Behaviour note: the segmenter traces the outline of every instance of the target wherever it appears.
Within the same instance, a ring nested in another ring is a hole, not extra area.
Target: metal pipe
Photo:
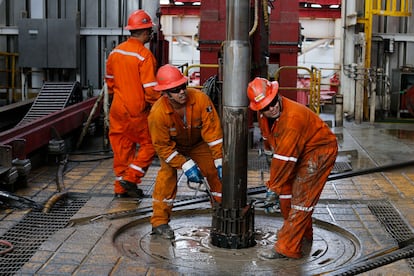
[[[334,96],[335,106],[335,127],[342,127],[343,125],[343,95],[339,94],[338,94]]]
[[[226,209],[237,208],[242,208],[246,206],[247,174],[247,151],[247,139],[248,135],[247,108],[243,109],[240,109],[228,107],[223,107],[223,120],[227,121],[223,125],[224,140],[223,147],[223,178],[222,201],[222,207]]]
[[[386,165],[367,169],[361,169],[363,170],[345,172],[343,173],[333,174],[328,177],[328,181],[336,180],[350,177],[368,174],[378,172],[389,171],[387,170],[397,169],[409,166],[413,166],[414,164],[414,160],[409,161],[405,162],[390,164]]]
[[[227,0],[227,40],[224,47],[224,62],[225,66],[223,72],[223,115],[222,122],[224,138],[223,151],[223,203],[222,201],[223,208],[243,208],[246,204],[247,172],[247,151],[248,125],[247,123],[248,101],[246,93],[250,69],[250,56],[248,23],[249,17],[249,0]]]
[[[224,46],[223,93],[223,112],[222,121],[224,142],[223,143],[223,177],[222,202],[219,207],[215,203],[211,235],[212,244],[219,247],[236,249],[249,247],[255,245],[254,232],[254,207],[246,204],[247,198],[247,189],[248,125],[247,121],[248,101],[246,94],[250,71],[249,22],[250,0],[226,0],[227,26],[226,39]]]
[[[350,171],[342,173],[333,174],[329,175],[327,181],[331,181],[336,180],[343,179],[356,176],[364,175],[378,172],[382,172],[391,170],[396,169],[401,169],[401,168],[410,166],[414,166],[414,160],[410,160],[405,162],[389,164],[382,166],[354,171]],[[261,186],[255,188],[253,193],[248,189],[248,193],[250,194],[257,194],[266,192],[267,188],[266,186]]]

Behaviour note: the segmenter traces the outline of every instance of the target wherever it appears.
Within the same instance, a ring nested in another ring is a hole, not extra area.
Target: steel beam
[[[78,128],[83,124],[91,110],[97,98],[98,97],[94,97],[70,106],[62,110],[40,118],[26,125],[14,128],[0,133],[0,145],[11,145],[17,139],[23,139],[27,142],[22,153],[26,155],[48,144],[51,139],[57,137],[53,137],[53,133],[54,131],[60,135],[64,135]]]

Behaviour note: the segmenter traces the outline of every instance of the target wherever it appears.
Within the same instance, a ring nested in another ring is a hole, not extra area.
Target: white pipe
[[[342,38],[342,58],[341,75],[340,79],[341,83],[341,89],[343,96],[343,106],[344,112],[350,114],[354,114],[355,110],[355,99],[356,89],[355,82],[353,78],[347,76],[344,70],[344,67],[349,66],[354,62],[354,58],[355,52],[354,47],[355,47],[354,43],[355,31],[354,32],[357,17],[356,10],[356,5],[355,0],[342,0],[342,27],[343,31]]]

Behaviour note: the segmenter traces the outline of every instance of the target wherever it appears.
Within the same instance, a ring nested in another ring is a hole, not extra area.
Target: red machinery
[[[270,1],[261,1],[257,0],[258,14],[258,24],[251,37],[252,61],[252,77],[260,75],[267,78],[267,63],[273,64],[277,67],[284,66],[296,66],[299,41],[299,7],[297,2],[288,0]],[[200,5],[196,6],[192,4],[199,1],[186,1],[181,1],[185,5],[161,5],[161,14],[178,15],[200,15],[199,36],[199,40],[200,60],[201,64],[219,64],[222,53],[222,44],[226,39],[226,1],[216,0],[203,0]],[[200,68],[201,78],[199,83],[204,83],[209,77],[220,74],[216,68]],[[296,85],[296,76],[288,73],[281,74],[281,86],[291,87]],[[251,0],[251,15],[252,29],[255,18],[255,1]],[[269,10],[271,10],[269,16],[265,18],[264,14]],[[288,96],[296,100],[295,93]],[[265,7],[262,5],[266,3]]]
[[[341,18],[341,0],[299,0],[299,9],[300,17],[317,18]]]
[[[252,76],[262,76],[267,77],[267,63],[275,65],[276,67],[297,65],[297,59],[299,40],[299,7],[297,2],[288,0],[281,0],[277,1],[257,1],[258,14],[257,12],[258,22],[257,27],[250,37],[251,47],[252,51],[251,62]],[[201,64],[217,64],[221,56],[221,49],[222,43],[226,38],[226,10],[225,1],[213,0],[203,0],[200,9],[200,22],[199,45]],[[291,87],[296,85],[296,75],[289,74],[282,74],[280,80],[282,86]],[[211,69],[201,69],[201,84],[209,76],[218,73]],[[254,27],[255,13],[255,1],[251,1],[251,26]],[[296,99],[296,95],[292,93],[288,95],[291,99]],[[270,13],[266,16],[269,9]],[[262,3],[266,3],[265,7]],[[285,94],[289,93],[285,90]]]
[[[337,18],[341,16],[340,8],[341,0],[301,0],[297,1],[285,0],[266,0],[250,0],[251,9],[250,16],[252,29],[250,39],[252,53],[251,60],[252,77],[259,76],[272,78],[275,70],[283,66],[296,66],[300,44],[300,28],[299,17]],[[205,0],[199,1],[187,0],[181,1],[184,5],[174,5],[174,1],[170,1],[171,5],[161,5],[161,13],[172,15],[200,15],[199,36],[200,64],[219,64],[222,56],[222,44],[226,39],[226,1],[216,0]],[[297,77],[292,70],[280,72],[279,79],[280,87],[296,87]],[[204,83],[209,77],[220,74],[216,68],[200,68],[201,77],[200,84]],[[282,94],[292,99],[297,100],[296,90],[281,90]],[[254,23],[255,18],[258,18],[257,28]],[[255,15],[255,5],[259,9]],[[332,5],[338,6],[333,10]],[[193,5],[197,2],[201,5]]]

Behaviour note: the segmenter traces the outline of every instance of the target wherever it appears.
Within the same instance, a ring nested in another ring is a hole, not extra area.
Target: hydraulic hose
[[[9,242],[5,240],[0,240],[0,245],[3,245],[7,247],[7,248],[1,251],[0,252],[0,256],[4,255],[10,252],[14,249],[14,246]]]
[[[341,275],[342,276],[357,275],[364,272],[369,271],[374,269],[397,261],[402,259],[414,257],[414,245],[410,245],[408,246],[383,255],[378,257],[354,264],[352,263],[344,267],[326,274],[320,274],[323,275],[333,275],[337,276]]]
[[[391,164],[367,169],[363,169],[358,171],[353,171],[335,174],[331,175],[328,177],[328,181],[341,179],[356,176],[368,174],[377,172],[381,172],[396,169],[414,165],[414,160],[404,162]]]

